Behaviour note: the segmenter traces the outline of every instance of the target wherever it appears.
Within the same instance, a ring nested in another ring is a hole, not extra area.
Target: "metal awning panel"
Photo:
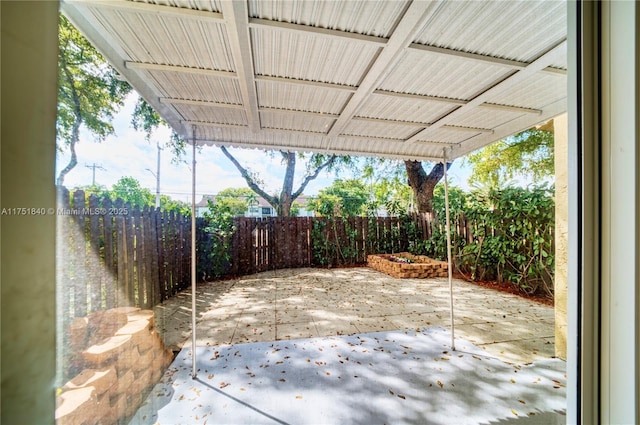
[[[426,95],[454,99],[468,100],[480,92],[500,81],[513,72],[511,69],[497,64],[490,64],[473,62],[463,58],[454,56],[447,56],[410,49],[402,58],[391,74],[378,87],[383,90],[405,93]]]
[[[502,2],[498,1],[381,1],[355,0],[350,2],[273,0],[228,1],[156,0],[94,0],[90,1],[63,1],[63,11],[108,60],[184,139],[191,141],[195,125],[197,143],[384,156],[393,158],[430,159],[441,157],[446,146],[452,159],[498,139],[533,126],[566,111],[566,3],[559,1]]]
[[[492,58],[500,58],[528,63],[534,60],[551,45],[566,36],[566,3],[559,1],[449,1],[443,3],[435,17],[415,41],[419,44],[442,47],[456,51],[474,53]]]
[[[341,135],[348,136],[366,136],[393,139],[397,139],[403,141],[413,135],[419,127],[412,125],[388,123],[388,122],[354,118],[343,131]]]
[[[293,31],[289,32],[275,30],[270,27],[266,28],[251,29],[251,35],[253,46],[255,70],[257,75],[282,77],[310,81],[333,83],[356,86],[379,50],[378,46],[364,44],[347,39],[327,38],[315,36],[314,33],[302,34]]]
[[[374,93],[363,104],[358,112],[357,116],[375,118],[396,120],[400,121],[417,122],[428,124],[458,107],[457,104],[444,101],[432,101],[425,97],[415,96],[410,97],[399,93],[378,94]]]
[[[538,74],[533,76],[522,84],[514,87],[495,96],[492,100],[498,104],[511,105],[516,105],[525,107],[538,108],[542,105],[548,105],[560,99],[565,98],[566,76],[561,75],[543,74]]]
[[[238,81],[234,78],[223,78],[212,76],[192,74],[182,72],[160,71],[152,71],[140,70],[139,75],[154,86],[161,97],[172,99],[195,100],[206,102],[210,102],[223,103],[233,105],[242,105],[242,97]]]
[[[240,109],[224,108],[200,105],[174,103],[173,106],[180,116],[189,121],[195,121],[204,123],[211,122],[211,117],[215,116],[216,120],[215,123],[226,125],[248,126],[248,119],[244,110]]]
[[[277,129],[305,131],[322,134],[326,133],[336,119],[329,117],[324,117],[320,114],[315,115],[311,114],[293,114],[289,112],[280,110],[260,110],[260,118],[262,127],[266,129]]]
[[[302,111],[306,111],[331,114],[339,114],[342,110],[352,94],[352,92],[338,90],[310,85],[287,83],[284,81],[265,81],[257,80],[258,103],[260,107],[284,109]]]
[[[332,29],[350,33],[363,34],[376,37],[388,38],[392,32],[396,23],[402,15],[410,1],[390,1],[351,0],[346,2],[336,1],[304,1],[300,2],[273,0],[251,0],[249,4],[250,17],[280,22],[286,22],[319,28]]]
[[[478,107],[460,116],[456,123],[463,127],[493,129],[521,117],[525,116],[527,113],[519,111],[506,111],[502,110],[498,111],[490,107]]]
[[[224,24],[215,18],[218,14],[211,14],[212,21],[208,22],[205,18],[197,19],[190,17],[154,14],[152,10],[140,12],[136,9],[131,10],[126,8],[108,7],[108,2],[106,8],[90,7],[96,17],[113,36],[121,41],[130,61],[165,64],[179,64],[192,67],[206,69],[235,70],[233,58],[229,53]]]

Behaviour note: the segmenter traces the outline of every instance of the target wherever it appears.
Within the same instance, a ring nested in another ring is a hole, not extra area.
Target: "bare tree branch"
[[[336,155],[332,155],[330,158],[318,167],[315,170],[313,174],[307,175],[301,184],[300,188],[294,193],[293,193],[292,197],[294,200],[302,194],[308,183],[317,178],[320,172],[324,169],[332,165],[336,161],[337,157]]]
[[[251,175],[228,151],[225,146],[221,146],[220,148],[224,155],[231,161],[241,174],[241,175],[245,180],[248,186],[256,193],[264,198],[268,202],[275,207],[278,203],[278,198],[265,192],[255,181]]]

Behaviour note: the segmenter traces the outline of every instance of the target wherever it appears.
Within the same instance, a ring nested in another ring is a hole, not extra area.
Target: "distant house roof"
[[[196,202],[196,207],[207,207],[208,205],[208,200],[211,200],[214,204],[216,200],[216,195],[203,195],[201,200],[197,203]]]
[[[208,207],[208,200],[210,200],[215,204],[218,195],[203,195],[200,201],[196,203],[196,207]],[[268,201],[264,198],[258,195],[256,199],[258,203],[257,206],[264,207],[271,207]],[[302,206],[306,205],[308,201],[308,197],[304,194],[296,198],[295,202]]]

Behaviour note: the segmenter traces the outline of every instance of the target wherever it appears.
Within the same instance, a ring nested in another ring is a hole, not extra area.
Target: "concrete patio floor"
[[[229,424],[264,423],[297,424],[491,424],[495,423],[556,424],[565,423],[566,387],[565,361],[553,358],[553,308],[458,280],[454,282],[456,337],[456,351],[451,350],[447,279],[395,279],[367,268],[281,270],[198,286],[197,359],[197,379],[190,377],[192,357],[190,341],[190,293],[184,293],[156,308],[156,322],[166,341],[176,349],[184,345],[175,360],[134,417],[130,424]]]

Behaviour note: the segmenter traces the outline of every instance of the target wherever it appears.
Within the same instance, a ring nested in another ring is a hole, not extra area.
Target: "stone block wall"
[[[81,371],[60,389],[57,397],[55,418],[57,425],[124,424],[137,410],[149,392],[161,377],[173,358],[172,352],[166,349],[163,341],[155,330],[154,315],[153,311],[130,307],[122,307],[109,310],[96,312],[84,317],[75,319],[69,329],[69,346],[75,354],[76,368]]]
[[[413,255],[407,252],[392,254],[382,254],[378,255],[374,254],[367,256],[367,266],[396,278],[423,278],[448,277],[448,263],[432,259],[426,256],[418,255]],[[392,261],[387,259],[388,255],[392,255],[406,258],[414,262],[411,263],[401,263]]]

